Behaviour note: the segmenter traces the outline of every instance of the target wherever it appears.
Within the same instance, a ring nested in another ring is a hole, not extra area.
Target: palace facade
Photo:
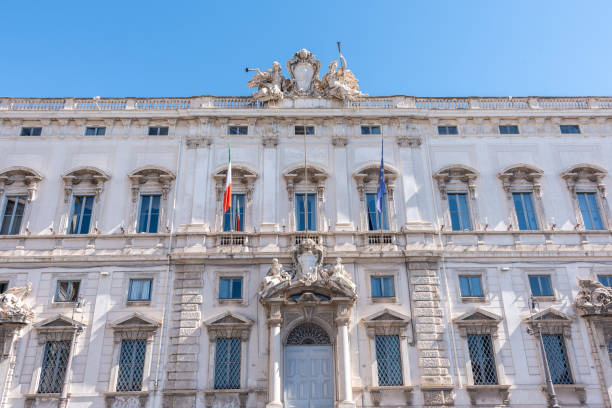
[[[253,97],[0,99],[0,322],[0,404],[7,407],[175,407],[179,408],[290,407],[514,406],[519,407],[570,406],[611,407],[612,391],[612,247],[612,218],[606,192],[612,187],[612,98],[465,98],[371,97],[361,94],[346,70],[334,80],[334,68],[319,81],[319,67],[303,49],[288,62],[291,80],[274,69],[256,74]],[[230,148],[231,152],[232,207],[222,211]],[[384,194],[380,194],[382,153],[384,164]],[[299,64],[314,66],[306,79]]]

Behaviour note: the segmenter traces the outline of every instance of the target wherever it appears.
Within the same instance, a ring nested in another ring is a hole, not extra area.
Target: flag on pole
[[[223,207],[224,212],[227,212],[231,205],[231,186],[232,182],[231,165],[231,151],[228,145],[228,160],[229,162],[227,172],[225,188],[224,192]]]
[[[379,173],[377,194],[376,201],[376,209],[378,213],[382,213],[384,204],[383,200],[386,193],[386,189],[384,173],[384,145],[381,139],[381,161]]]

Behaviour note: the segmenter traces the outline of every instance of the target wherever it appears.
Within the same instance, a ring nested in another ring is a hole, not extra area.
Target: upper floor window
[[[368,218],[368,228],[370,231],[385,230],[389,229],[388,223],[387,208],[387,204],[386,195],[382,196],[380,205],[381,209],[377,208],[377,200],[378,196],[377,193],[366,193],[367,214]]]
[[[402,364],[400,349],[399,336],[395,335],[388,336],[386,335],[375,335],[375,342],[376,356],[378,371],[378,386],[398,386],[403,385]]]
[[[441,135],[457,135],[458,133],[458,131],[457,126],[438,126],[438,134]]]
[[[42,132],[42,127],[22,127],[21,129],[20,136],[41,136]]]
[[[519,129],[517,125],[499,125],[499,133],[502,134],[519,134]]]
[[[59,341],[46,341],[45,346],[39,384],[37,392],[45,394],[60,393],[63,385],[71,346],[71,341],[65,340]]]
[[[472,230],[468,204],[467,193],[447,193],[449,210],[451,221],[453,231],[459,231]]]
[[[574,383],[570,368],[566,347],[562,334],[542,334],[542,339],[543,341],[549,369],[553,384],[572,384]]]
[[[26,196],[7,196],[5,200],[2,216],[2,223],[0,229],[0,235],[15,235],[20,233],[21,225],[24,213],[26,200]]]
[[[313,135],[315,134],[315,130],[314,126],[310,126],[296,125],[295,128],[295,135]]]
[[[228,129],[228,134],[231,135],[247,135],[248,133],[248,126],[229,126]]]
[[[605,286],[610,287],[612,287],[612,275],[598,275],[597,277],[599,282]]]
[[[394,280],[393,276],[371,276],[371,292],[373,298],[388,297],[394,297]]]
[[[297,231],[317,231],[316,218],[316,193],[296,193],[295,198],[295,206],[296,228]]]
[[[242,279],[240,276],[235,278],[220,278],[219,283],[219,299],[242,299]]]
[[[599,208],[597,201],[597,194],[594,192],[576,192],[576,197],[578,201],[581,214],[583,220],[584,228],[588,230],[600,230],[604,229],[603,223]]]
[[[469,334],[467,337],[469,352],[473,377],[475,385],[493,385],[498,383],[496,367],[493,346],[490,334]]]
[[[478,275],[467,275],[465,276],[459,276],[460,290],[462,297],[484,297],[482,286],[481,277]]]
[[[361,128],[361,134],[364,135],[380,135],[381,133],[381,127],[378,125],[362,125]]]
[[[562,134],[581,134],[580,129],[578,125],[560,125],[560,130]]]
[[[520,230],[537,230],[538,228],[537,220],[531,192],[514,192],[512,194],[518,225]]]
[[[74,195],[70,219],[70,223],[68,229],[68,234],[88,234],[90,230],[90,226],[93,208],[94,196],[90,195]]]
[[[149,127],[148,130],[148,135],[151,136],[167,136],[169,133],[169,127],[165,126],[160,126],[162,127]]]
[[[85,132],[85,136],[104,136],[105,134],[106,128],[104,127],[86,127]]]
[[[245,213],[244,214],[245,206],[245,194],[232,194],[231,205],[228,209],[224,214],[223,223],[223,231],[236,231],[240,232],[244,231]]]
[[[442,201],[442,210],[445,215],[444,221],[445,229],[449,229],[448,226],[455,231],[471,230],[478,227],[478,221],[477,203],[475,199],[476,191],[476,185],[475,181],[478,175],[476,170],[464,165],[458,164],[443,167],[432,176],[436,179]]]
[[[79,280],[61,280],[57,282],[57,286],[54,301],[57,302],[77,302],[79,294],[80,282]]]
[[[529,280],[532,296],[553,296],[554,294],[552,288],[551,279],[550,275],[529,275]]]
[[[127,301],[150,301],[151,299],[152,279],[130,279],[129,284],[128,297]]]
[[[140,205],[138,221],[138,233],[156,233],[158,232],[160,209],[161,195],[157,194],[150,195],[141,195],[140,200]]]
[[[9,282],[4,281],[0,281],[0,294],[1,294],[6,292],[8,288]]]
[[[241,353],[241,338],[217,338],[216,343],[215,363],[214,384],[214,389],[240,389]]]
[[[131,391],[141,391],[144,368],[144,363],[146,351],[146,340],[126,340],[122,340],[119,359],[119,367],[117,381],[116,390],[120,392]]]

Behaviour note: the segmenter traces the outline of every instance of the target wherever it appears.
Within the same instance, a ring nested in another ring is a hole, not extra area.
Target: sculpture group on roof
[[[246,72],[255,71],[256,75],[246,84],[250,88],[258,88],[252,95],[253,100],[260,102],[280,101],[285,97],[324,97],[337,99],[343,101],[352,101],[359,97],[369,96],[359,91],[358,81],[346,65],[346,60],[339,50],[340,68],[338,61],[332,61],[329,65],[329,71],[319,80],[319,75],[321,63],[309,50],[302,49],[295,53],[292,59],[288,60],[286,65],[291,78],[286,78],[282,75],[280,62],[273,62],[272,68],[264,71],[258,68],[252,69],[247,68]]]

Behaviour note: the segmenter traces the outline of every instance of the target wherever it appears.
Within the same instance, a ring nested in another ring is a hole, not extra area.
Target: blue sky
[[[372,95],[402,94],[424,96],[612,95],[612,2],[608,0],[568,1],[561,0],[419,1],[294,1],[145,1],[127,0],[83,1],[5,0],[0,8],[0,96],[50,96],[138,96],[247,95],[250,91],[245,84],[251,76],[244,72],[244,66],[269,68],[274,60],[281,62],[286,76],[285,63],[299,48],[308,48],[321,60],[323,67],[337,57],[336,41],[340,40],[349,67],[359,79],[362,90]]]

